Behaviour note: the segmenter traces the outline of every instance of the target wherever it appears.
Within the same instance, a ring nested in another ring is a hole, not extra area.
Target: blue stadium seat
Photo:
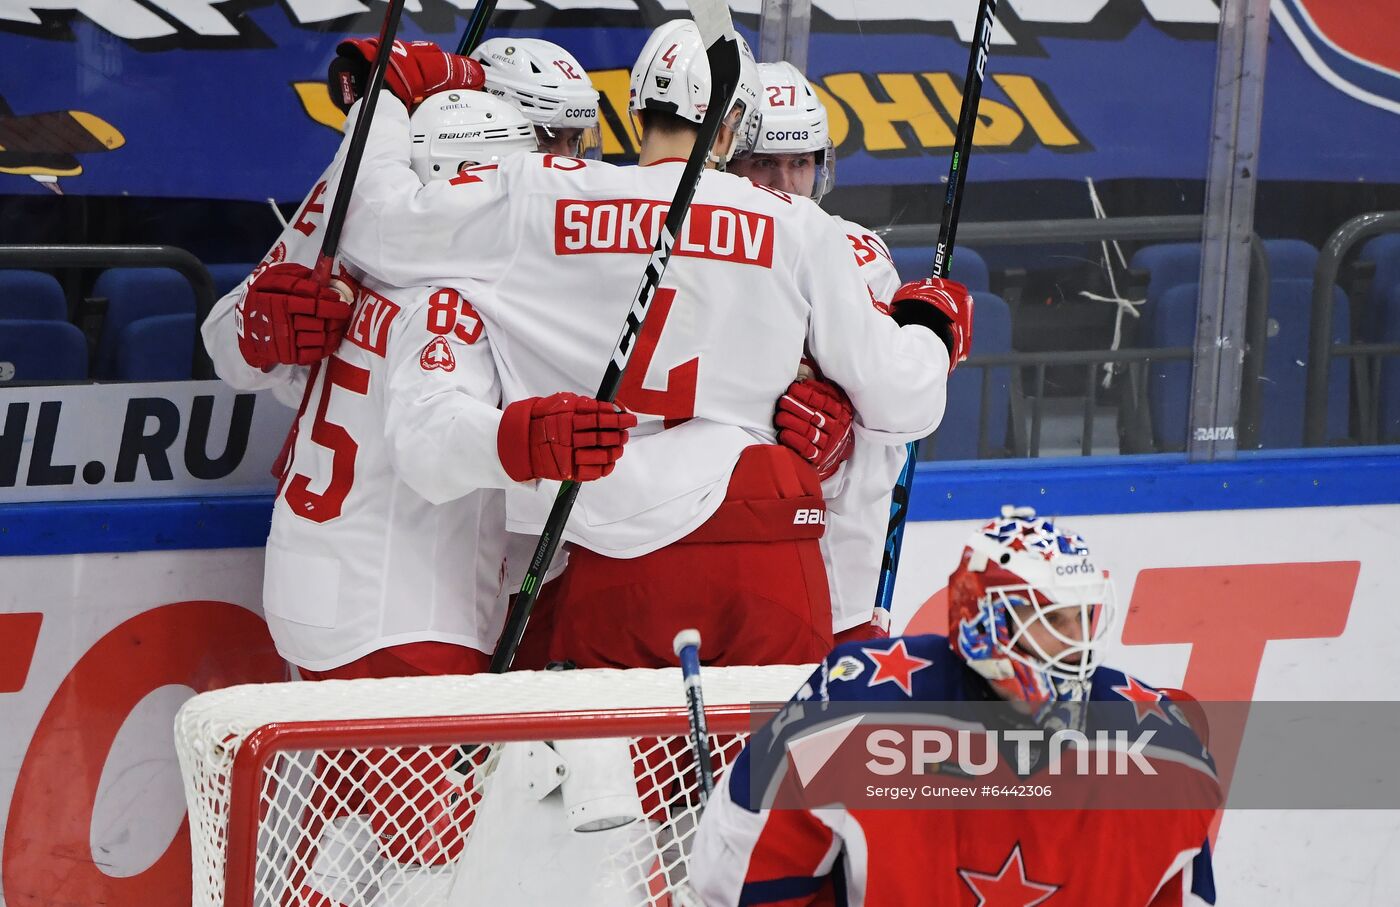
[[[88,351],[86,339],[81,330],[65,320],[6,320],[0,331],[0,387],[18,383],[35,383],[85,380],[88,375]]]
[[[1395,443],[1400,442],[1400,355],[1393,355],[1382,360],[1379,399],[1378,437],[1383,442]],[[1381,321],[1386,325],[1386,333],[1376,337],[1376,342],[1400,342],[1400,282],[1396,282],[1385,298]]]
[[[951,277],[967,286],[974,293],[990,290],[990,276],[988,267],[982,256],[974,250],[956,246],[953,257]],[[897,246],[890,249],[894,263],[902,281],[920,280],[930,275],[933,258],[933,248],[929,246]]]
[[[225,295],[232,289],[243,281],[251,272],[256,264],[248,264],[236,263],[234,264],[211,264],[206,266],[211,275],[216,299]]]
[[[924,455],[924,459],[949,460],[976,459],[979,455],[978,426],[984,368],[970,367],[965,363],[949,377],[947,407],[940,427],[928,442],[934,448],[931,455]],[[981,291],[976,297],[973,356],[1011,353],[1011,317],[1009,305],[997,295]],[[991,378],[986,412],[988,448],[994,452],[1007,447],[1007,424],[1010,401],[1011,368],[1007,367],[990,368]]]
[[[1261,376],[1260,447],[1291,448],[1302,446],[1312,279],[1287,278],[1270,282],[1268,337]],[[1147,386],[1154,438],[1159,449],[1184,450],[1189,414],[1192,364],[1186,361],[1153,362]],[[1171,288],[1144,316],[1144,346],[1189,346],[1194,343],[1199,287],[1193,283]],[[1349,362],[1334,358],[1329,371],[1327,439],[1340,440],[1347,438],[1349,410]],[[1340,289],[1334,289],[1333,342],[1344,342],[1349,336],[1349,320],[1345,297]]]
[[[1141,248],[1130,258],[1130,268],[1147,270],[1149,274],[1147,302],[1154,305],[1168,291],[1179,286],[1198,283],[1201,269],[1201,244],[1192,242],[1152,245]]]
[[[44,272],[16,269],[0,269],[0,319],[49,320],[67,320],[67,305],[63,288],[55,277]]]
[[[117,378],[117,352],[123,332],[134,321],[158,315],[181,314],[194,315],[195,297],[189,282],[178,272],[165,268],[128,268],[107,270],[98,277],[93,289],[93,296],[107,298],[108,305],[97,347],[95,376],[100,379]]]
[[[1358,326],[1362,339],[1383,342],[1381,338],[1400,336],[1400,326],[1395,320],[1396,311],[1389,306],[1387,300],[1394,288],[1400,285],[1400,232],[1376,236],[1363,245],[1357,260],[1373,262],[1376,267],[1370,293],[1367,301],[1367,316],[1364,324]]]
[[[134,321],[127,325],[120,338],[116,359],[116,379],[132,381],[163,381],[186,380],[191,377],[195,324],[195,316],[191,313],[153,316]]]
[[[1264,448],[1291,448],[1302,446],[1312,290],[1312,279],[1273,279],[1270,284],[1268,337],[1263,366],[1259,442]],[[1350,387],[1350,360],[1343,358],[1333,358],[1329,369],[1326,438],[1330,441],[1344,440],[1348,434]],[[1333,343],[1347,342],[1350,338],[1349,311],[1345,295],[1339,288],[1334,288],[1333,319]]]
[[[1147,389],[1154,443],[1159,450],[1176,451],[1185,449],[1189,415],[1192,363],[1188,360],[1152,361],[1149,366]],[[1158,298],[1155,305],[1145,307],[1139,338],[1142,347],[1161,347],[1192,346],[1194,342],[1199,295],[1199,284],[1193,281],[1171,287]]]
[[[1271,239],[1263,242],[1269,265],[1271,281],[1286,279],[1313,279],[1319,254],[1317,248],[1304,240],[1296,239]]]

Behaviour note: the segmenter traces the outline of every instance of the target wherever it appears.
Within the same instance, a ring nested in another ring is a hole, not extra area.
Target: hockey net
[[[687,903],[687,856],[700,808],[680,671],[665,670],[526,672],[492,675],[249,685],[200,694],[185,704],[176,719],[176,740],[189,812],[195,907],[464,907],[476,904],[678,905]],[[750,703],[787,701],[811,673],[810,666],[706,668],[704,686],[713,767],[719,780],[740,751],[751,725]]]

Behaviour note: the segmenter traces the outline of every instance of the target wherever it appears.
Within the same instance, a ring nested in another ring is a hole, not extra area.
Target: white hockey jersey
[[[504,486],[511,484],[496,454],[500,389],[484,326],[467,300],[455,290],[420,287],[404,290],[365,280],[345,337],[334,354],[312,369],[284,365],[265,373],[246,364],[237,348],[236,310],[252,277],[218,302],[201,329],[220,378],[241,389],[269,387],[291,406],[299,406],[308,375],[313,383],[299,420],[289,472],[278,491],[266,553],[263,606],[277,649],[289,661],[312,670],[327,670],[388,646],[427,640],[456,643],[490,653],[504,621]],[[340,165],[339,154],[263,262],[289,261],[314,266]]]
[[[827,528],[820,542],[829,580],[833,614],[833,631],[837,633],[868,623],[872,616],[887,533],[893,488],[903,468],[907,454],[904,445],[890,445],[865,433],[858,426],[851,458],[823,486],[827,504]],[[871,299],[887,304],[901,284],[888,248],[874,232],[852,221],[832,216],[848,240]]]
[[[806,343],[827,374],[849,392],[865,429],[894,444],[925,436],[941,419],[948,352],[934,334],[920,327],[900,328],[875,307],[852,306],[851,299],[867,296],[842,233],[817,206],[724,173],[706,172],[634,353],[619,398],[641,421],[613,475],[583,488],[565,536],[609,556],[639,556],[679,539],[703,523],[721,503],[732,467],[746,445],[774,442],[773,407],[796,373]],[[348,260],[392,284],[430,283],[465,288],[487,323],[506,401],[558,391],[596,393],[684,165],[679,161],[632,168],[547,155],[523,155],[423,186],[408,166],[408,118],[402,104],[386,93],[375,116],[342,247]],[[509,528],[534,532],[543,524],[556,490],[550,482],[529,492],[508,494]]]

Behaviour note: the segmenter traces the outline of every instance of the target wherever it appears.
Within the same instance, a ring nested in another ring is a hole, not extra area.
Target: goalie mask
[[[761,79],[761,116],[751,120],[740,158],[746,161],[743,174],[760,184],[789,191],[783,186],[773,186],[762,171],[763,166],[782,166],[785,162],[781,159],[812,153],[814,168],[812,189],[807,194],[818,203],[835,185],[835,157],[829,131],[827,111],[811,84],[793,64],[785,62],[759,64],[757,68]]]
[[[698,28],[690,19],[677,19],[659,26],[651,35],[637,59],[630,76],[630,110],[634,114],[647,109],[672,114],[697,126],[704,120],[711,89],[710,67]],[[740,54],[740,76],[738,86],[726,114],[725,123],[735,135],[728,154],[721,159],[712,156],[711,160],[718,165],[724,165],[744,143],[748,134],[756,127],[755,121],[761,118],[758,67],[750,48],[742,35],[737,35]]]
[[[464,166],[495,163],[513,154],[538,150],[534,128],[521,112],[508,103],[490,94],[473,91],[448,91],[430,96],[421,103],[410,118],[411,146],[410,161],[413,170],[423,182],[455,177]]]
[[[512,103],[535,125],[540,150],[572,157],[601,158],[601,142],[599,126],[599,96],[583,66],[564,48],[542,39],[526,38],[493,38],[480,45],[471,55],[485,69],[485,90]]]
[[[1057,528],[1049,519],[1036,517],[1033,509],[1003,507],[1001,518],[988,522],[971,537],[948,584],[951,647],[1005,699],[1039,705],[1049,702],[1078,702],[1087,700],[1090,679],[1101,658],[1101,645],[1112,623],[1115,602],[1108,571],[1098,569],[1083,538]]]

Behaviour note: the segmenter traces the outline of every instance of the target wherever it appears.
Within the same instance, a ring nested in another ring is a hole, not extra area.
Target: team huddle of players
[[[642,137],[638,165],[616,166],[599,160],[598,97],[580,63],[561,47],[536,39],[493,38],[465,59],[427,42],[396,44],[356,182],[333,279],[326,284],[312,272],[346,151],[344,144],[257,270],[216,305],[201,330],[220,377],[242,389],[268,388],[298,413],[284,453],[265,565],[263,608],[278,649],[308,680],[485,671],[524,566],[562,480],[586,482],[516,660],[518,668],[673,666],[671,640],[681,627],[700,628],[706,664],[796,664],[823,661],[815,690],[840,658],[914,652],[872,611],[891,496],[909,441],[928,435],[942,420],[947,377],[971,349],[973,300],[962,285],[938,278],[900,285],[887,249],[873,233],[818,208],[835,175],[825,111],[810,84],[790,63],[756,64],[744,45],[740,81],[615,404],[592,399],[710,98],[709,66],[694,23],[678,19],[653,32],[631,72],[631,111]],[[814,846],[773,860],[767,813],[729,787],[701,826],[694,870],[707,903],[806,903],[838,883],[890,904],[833,824],[793,832]],[[1041,700],[1088,696],[1103,603],[1072,598],[1078,625],[1066,628],[1049,592],[994,597],[984,589],[965,616],[990,636],[983,662],[938,636],[944,655],[920,660],[987,688],[1014,675]],[[1184,865],[1148,866],[1115,903],[1164,904],[1163,890],[1189,896],[1204,830],[1186,822],[1195,843]],[[377,41],[344,41],[330,70],[330,92],[348,111],[348,136]],[[1056,626],[1067,645],[1024,655],[1035,632],[1013,632],[1021,625]],[[1057,539],[1053,525],[1022,515],[1018,522]]]

